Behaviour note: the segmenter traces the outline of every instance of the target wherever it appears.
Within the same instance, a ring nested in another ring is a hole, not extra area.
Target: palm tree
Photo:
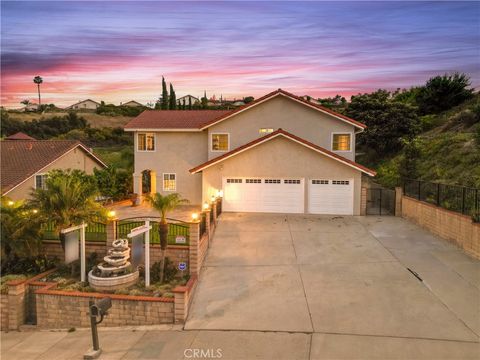
[[[176,193],[172,193],[164,196],[159,193],[153,195],[147,195],[147,199],[150,203],[152,207],[160,213],[161,217],[159,227],[160,247],[161,245],[162,259],[160,277],[160,282],[162,283],[164,278],[165,258],[165,254],[168,244],[167,240],[168,234],[168,229],[167,214],[176,209],[180,205],[188,203],[188,200],[182,198],[180,194]]]
[[[35,76],[33,80],[34,83],[37,84],[38,92],[38,97],[39,101],[38,105],[40,108],[41,103],[40,88],[40,84],[44,83],[42,77],[38,76]]]
[[[41,224],[52,223],[54,227],[55,231],[59,233],[62,248],[65,249],[65,234],[60,233],[62,230],[75,225],[106,219],[106,210],[94,200],[98,194],[96,186],[92,177],[79,170],[69,170],[65,171],[59,170],[55,170],[48,173],[45,189],[39,188],[32,191],[31,198],[27,203],[28,208],[34,209],[37,211],[36,215],[32,220]]]
[[[31,219],[36,213],[27,210],[23,201],[13,201],[6,197],[2,197],[0,207],[0,219],[1,229],[0,233],[1,239],[1,257],[4,262],[7,258],[24,257],[32,257],[40,254],[42,246],[42,242],[40,236],[40,227],[32,223]]]

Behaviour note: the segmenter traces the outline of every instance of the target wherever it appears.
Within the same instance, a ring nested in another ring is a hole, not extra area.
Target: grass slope
[[[480,126],[478,110],[480,106],[480,96],[478,93],[474,98],[446,112],[436,115],[429,115],[421,118],[425,131],[418,136],[418,143],[420,151],[420,156],[417,161],[417,168],[420,179],[450,184],[455,184],[480,188],[480,139],[477,140]],[[378,173],[377,180],[384,185],[391,187],[400,184],[400,179],[398,172],[399,163],[404,155],[401,151],[393,157],[388,159],[384,159],[377,164]]]

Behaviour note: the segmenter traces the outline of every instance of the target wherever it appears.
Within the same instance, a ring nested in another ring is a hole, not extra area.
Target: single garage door
[[[304,180],[296,178],[235,178],[225,177],[223,180],[223,193],[224,193],[222,206],[225,211],[248,212],[268,212],[291,213],[304,213]]]
[[[353,184],[353,179],[338,180],[324,179],[309,179],[308,190],[308,209],[309,213],[318,214],[328,214],[353,215],[353,201],[354,197]]]

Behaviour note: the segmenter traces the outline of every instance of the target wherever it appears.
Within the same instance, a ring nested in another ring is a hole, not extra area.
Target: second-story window
[[[228,151],[229,149],[229,134],[221,133],[215,134],[215,133],[211,135],[211,150],[214,151]]]
[[[139,133],[138,136],[138,150],[141,151],[155,151],[155,137],[154,133]]]
[[[337,134],[333,134],[332,143],[332,150],[335,151],[351,151],[351,134],[347,133],[335,133]]]
[[[260,128],[259,130],[259,134],[262,135],[266,135],[273,132],[273,128]]]

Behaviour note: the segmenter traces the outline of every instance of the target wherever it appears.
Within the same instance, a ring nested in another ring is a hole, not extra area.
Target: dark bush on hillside
[[[107,105],[103,103],[96,109],[97,114],[112,116],[132,116],[130,117],[138,116],[142,112],[148,108],[144,106],[139,106],[135,107],[131,106],[116,106],[112,104]]]
[[[115,128],[94,128],[89,127],[81,129],[75,129],[68,132],[57,137],[57,138],[62,139],[78,140],[84,143],[89,146],[95,147],[96,146],[127,145],[132,145],[133,143],[132,135],[124,132],[122,128],[119,127]]]
[[[373,93],[352,96],[351,101],[346,111],[347,116],[367,124],[367,129],[358,136],[358,143],[374,149],[377,155],[385,156],[400,150],[403,146],[403,141],[413,138],[420,130],[420,122],[415,108],[408,104],[397,101],[393,98],[391,93],[385,90],[379,90]]]
[[[8,136],[18,132],[23,132],[37,139],[47,139],[64,134],[74,129],[85,129],[88,125],[85,119],[72,112],[65,116],[57,116],[45,119],[35,120],[24,122],[13,118],[6,113],[2,113],[1,131],[2,135]]]
[[[455,73],[451,75],[446,74],[442,76],[437,76],[428,80],[425,86],[421,87],[416,97],[416,102],[419,108],[420,114],[433,114],[450,109],[455,106],[472,97],[474,89],[469,88],[471,84],[469,77],[465,74]]]

